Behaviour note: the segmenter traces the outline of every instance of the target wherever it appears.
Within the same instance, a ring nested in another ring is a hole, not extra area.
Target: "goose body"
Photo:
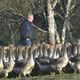
[[[42,62],[40,62],[36,61],[36,62],[38,66],[39,71],[41,71],[43,73],[49,73],[53,71],[53,69],[48,61]]]
[[[36,59],[35,59],[39,69],[42,73],[47,72],[51,72],[52,70],[52,68],[49,62],[50,58],[48,55],[48,50],[50,46],[49,44],[45,44],[44,47],[43,52],[43,56]]]
[[[70,65],[75,72],[75,73],[80,70],[80,59],[79,60],[76,56],[72,58],[69,60]],[[78,56],[80,57],[80,55]]]
[[[72,68],[75,72],[76,73],[78,71],[80,71],[80,54],[79,54],[75,55],[75,56],[70,58],[69,61],[69,63]]]
[[[63,52],[63,56],[60,56],[59,58],[51,60],[50,62],[53,69],[57,71],[59,71],[60,74],[62,70],[65,66],[66,68],[66,64],[67,65],[69,60],[68,57],[66,47]]]
[[[11,71],[12,73],[12,71],[14,67],[15,63],[12,56],[13,52],[13,49],[10,45],[9,54],[9,61],[7,63],[7,65],[6,65],[4,70],[3,70],[5,74],[4,78],[5,76],[5,78],[9,76],[8,75]]]
[[[22,67],[21,72],[19,75],[19,78],[22,74],[25,78],[28,73],[29,76],[32,71],[34,67],[35,63],[34,59],[33,58],[33,53],[36,47],[34,46],[36,45],[32,45],[30,49],[30,54],[28,51],[29,57],[25,65],[25,66]]]

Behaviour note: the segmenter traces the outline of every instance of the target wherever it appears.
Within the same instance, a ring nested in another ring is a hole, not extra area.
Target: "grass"
[[[19,79],[13,78],[9,78],[6,80],[80,80],[80,74],[67,74],[59,75],[61,74],[57,74],[55,75],[49,75],[37,76],[30,77]],[[0,80],[2,80],[2,78],[0,78]]]
[[[80,75],[78,74],[64,74],[62,75],[58,74],[56,75],[48,75],[35,77],[31,78],[26,79],[28,80],[80,80]]]

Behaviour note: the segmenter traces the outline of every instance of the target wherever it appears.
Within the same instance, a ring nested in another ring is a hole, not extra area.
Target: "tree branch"
[[[34,27],[38,30],[45,33],[48,33],[48,31],[43,30],[32,23],[33,27]]]

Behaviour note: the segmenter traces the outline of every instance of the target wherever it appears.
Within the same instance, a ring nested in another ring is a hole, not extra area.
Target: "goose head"
[[[79,55],[80,53],[80,39],[78,39],[78,46],[77,44],[78,48],[77,46],[78,50],[79,51],[77,51]]]
[[[49,58],[52,58],[53,56],[54,51],[55,47],[55,45],[51,44],[50,43],[49,50],[49,56],[48,54]]]
[[[17,49],[17,59],[18,61],[23,60],[22,51],[22,46],[18,46]]]
[[[50,45],[46,43],[43,47],[43,55],[44,57],[48,57],[48,50],[50,46]]]
[[[30,48],[28,52],[28,55],[29,59],[33,59],[34,51],[34,50],[38,48],[37,47],[34,43]]]
[[[28,58],[28,52],[31,46],[29,45],[27,46],[25,46],[24,58],[25,59],[27,60]]]
[[[3,63],[3,49],[1,45],[0,48],[0,73],[2,71],[4,66]]]
[[[9,46],[4,46],[3,49],[3,60],[4,62],[8,62],[9,60],[8,55],[7,57],[9,50]]]
[[[39,53],[38,58],[42,58],[43,56],[43,44],[39,44],[38,47],[38,51]]]

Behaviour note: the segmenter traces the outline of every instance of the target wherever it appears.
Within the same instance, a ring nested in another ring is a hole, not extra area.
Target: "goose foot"
[[[29,77],[32,77],[30,76],[32,75],[28,74]]]
[[[2,78],[2,80],[8,80],[8,78]]]
[[[50,73],[51,75],[55,75],[55,73],[53,72]]]
[[[65,73],[61,70],[61,71],[58,72],[61,74],[61,75]]]
[[[78,72],[75,70],[74,73],[75,74]]]
[[[80,74],[80,70],[78,70],[78,74]]]
[[[15,80],[21,80],[21,77],[16,77]]]
[[[16,80],[20,80],[21,78],[21,72],[17,78],[16,76]]]

